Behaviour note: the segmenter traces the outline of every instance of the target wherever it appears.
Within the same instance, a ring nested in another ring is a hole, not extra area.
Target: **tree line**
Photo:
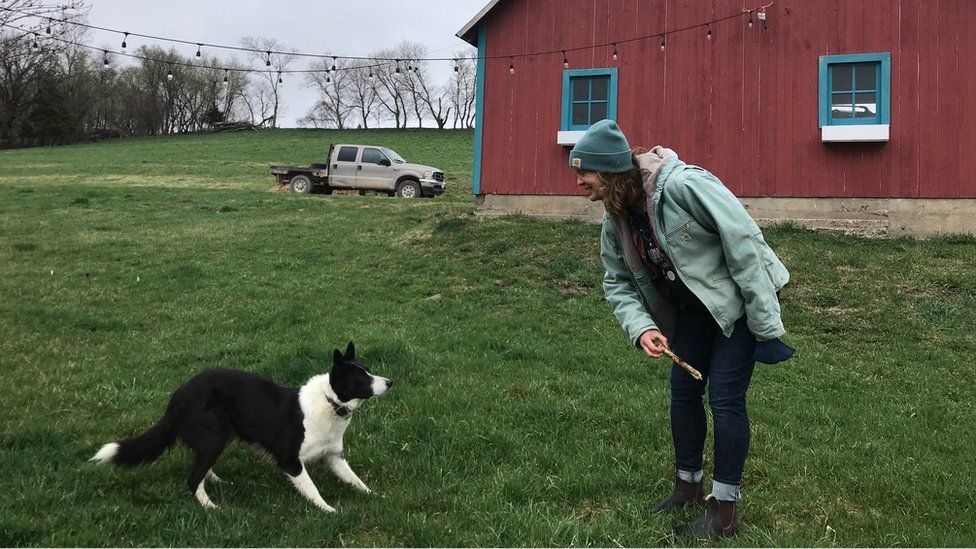
[[[277,128],[282,105],[283,77],[293,86],[297,73],[279,73],[294,68],[297,56],[287,53],[272,55],[270,68],[264,50],[289,51],[272,38],[244,37],[241,46],[258,50],[241,61],[223,59],[213,56],[185,56],[170,47],[142,46],[128,51],[141,58],[132,59],[75,45],[87,43],[85,32],[74,26],[47,22],[42,17],[82,17],[87,7],[79,1],[49,6],[35,0],[0,0],[0,6],[34,12],[33,18],[0,10],[0,41],[0,148],[58,145],[103,138],[145,136],[205,131],[223,122],[244,122],[260,128]],[[457,61],[447,84],[433,83],[423,44],[404,42],[395,47],[376,51],[363,60],[321,58],[306,68],[325,72],[304,73],[301,84],[315,91],[316,103],[299,121],[299,126],[321,128],[421,127],[472,128],[474,123],[475,62],[470,50],[456,52]],[[33,23],[36,35],[13,29],[29,28]]]

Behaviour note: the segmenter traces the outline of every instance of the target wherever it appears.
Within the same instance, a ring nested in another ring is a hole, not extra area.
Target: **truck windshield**
[[[406,163],[406,160],[404,159],[397,153],[391,149],[385,147],[381,149],[386,153],[389,158],[391,158],[394,163]]]

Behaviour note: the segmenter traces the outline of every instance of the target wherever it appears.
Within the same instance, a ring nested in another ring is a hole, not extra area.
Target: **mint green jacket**
[[[712,174],[698,167],[684,164],[671,149],[656,147],[636,159],[644,175],[644,186],[647,198],[646,208],[664,252],[671,260],[680,278],[707,308],[726,336],[731,335],[736,321],[745,314],[750,329],[760,341],[780,337],[784,332],[777,293],[789,280],[789,273],[764,240],[761,230],[734,195]],[[657,329],[672,338],[677,310],[674,304],[664,299],[656,289],[634,243],[629,219],[606,213],[601,238],[601,257],[605,268],[604,291],[616,317],[632,342],[637,346],[640,335],[650,329]]]

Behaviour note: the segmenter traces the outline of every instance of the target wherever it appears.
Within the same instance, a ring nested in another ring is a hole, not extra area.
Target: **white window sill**
[[[564,146],[574,146],[586,132],[584,131],[558,131],[557,136],[557,144]]]
[[[881,124],[879,125],[827,125],[822,127],[822,142],[884,142],[889,140],[889,124]]]

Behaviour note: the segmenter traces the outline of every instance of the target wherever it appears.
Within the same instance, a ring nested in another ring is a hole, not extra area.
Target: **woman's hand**
[[[662,356],[664,350],[668,344],[667,338],[658,330],[653,329],[643,332],[638,341],[641,348],[650,358],[657,358]]]

